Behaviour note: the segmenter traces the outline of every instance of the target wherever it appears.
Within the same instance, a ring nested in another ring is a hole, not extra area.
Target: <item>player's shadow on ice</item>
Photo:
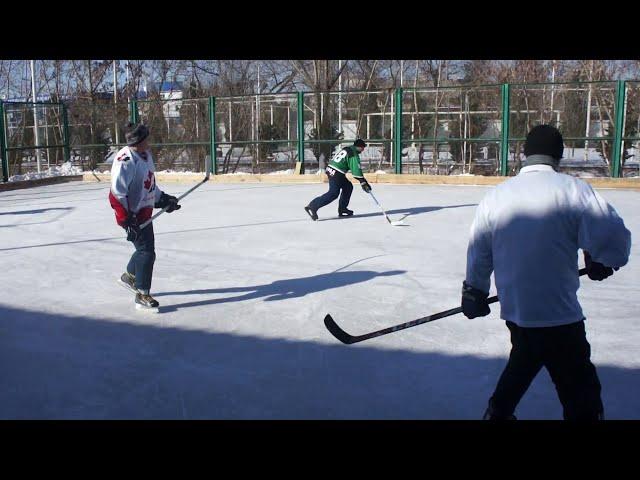
[[[30,210],[17,211],[5,212],[0,212],[0,215],[17,215],[34,214],[43,213],[47,211],[56,210],[72,210],[72,207],[56,207],[52,208],[46,208]]]
[[[418,207],[406,208],[390,210],[386,210],[387,215],[400,214],[404,216],[399,220],[403,220],[408,216],[440,210],[440,209],[468,207],[477,206],[477,204],[461,204],[463,205],[440,206]],[[362,214],[354,214],[351,218],[362,218],[378,216],[383,216],[383,212],[379,211],[377,212]],[[319,219],[319,221],[341,220],[346,217],[328,217],[330,218]],[[397,220],[396,218],[391,220]]]
[[[5,215],[35,215],[44,213],[50,211],[63,211],[52,219],[36,222],[20,223],[16,224],[0,225],[0,228],[5,227],[11,227],[27,225],[34,225],[54,222],[65,216],[71,212],[75,207],[53,207],[51,208],[43,208],[39,209],[27,210],[4,212],[0,212],[0,216]]]
[[[188,302],[160,307],[160,312],[168,312],[183,308],[249,300],[263,297],[265,301],[276,301],[302,297],[308,294],[352,285],[369,281],[377,277],[400,275],[407,272],[404,270],[394,270],[386,272],[358,271],[334,272],[306,277],[275,281],[269,284],[251,286],[222,288],[173,292],[162,292],[154,294],[154,298],[171,295],[203,295],[223,293],[234,293],[247,292],[242,295],[222,298]]]

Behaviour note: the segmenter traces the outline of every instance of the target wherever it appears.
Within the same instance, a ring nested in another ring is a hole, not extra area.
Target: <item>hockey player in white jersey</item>
[[[156,311],[159,304],[150,294],[153,269],[156,256],[154,234],[152,222],[142,230],[140,226],[152,216],[153,208],[167,208],[167,214],[181,208],[176,197],[166,194],[160,190],[155,181],[155,166],[148,142],[149,130],[144,124],[127,123],[126,136],[127,145],[117,152],[113,162],[111,173],[111,187],[109,195],[110,203],[115,212],[116,222],[127,231],[127,240],[134,244],[135,250],[119,282],[134,293],[136,308]]]

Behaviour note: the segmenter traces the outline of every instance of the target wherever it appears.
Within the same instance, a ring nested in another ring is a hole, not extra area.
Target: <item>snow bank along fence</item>
[[[125,144],[123,127],[127,119],[145,121],[151,128],[154,153],[158,170],[203,172],[209,156],[213,175],[229,174],[314,173],[324,166],[337,148],[351,143],[355,138],[364,138],[368,145],[361,156],[363,168],[367,173],[438,175],[443,176],[509,176],[517,174],[522,164],[524,139],[529,129],[540,122],[558,125],[566,140],[562,171],[585,177],[640,177],[640,81],[616,81],[403,88],[356,91],[307,92],[190,98],[188,90],[117,103],[104,94],[92,103],[74,98],[58,102],[0,102],[0,150],[3,179],[69,162],[95,173],[109,171],[115,151]]]

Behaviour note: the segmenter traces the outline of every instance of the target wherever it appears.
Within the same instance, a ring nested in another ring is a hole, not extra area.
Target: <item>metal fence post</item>
[[[67,108],[66,104],[62,103],[63,125],[63,130],[62,132],[63,136],[64,154],[65,162],[71,162],[70,149],[70,145],[69,128]]]
[[[209,100],[209,111],[210,133],[210,157],[211,161],[210,166],[210,173],[215,175],[217,171],[217,156],[215,139],[217,130],[215,116],[215,97],[210,95]]]
[[[395,101],[394,124],[394,138],[393,159],[395,163],[395,174],[402,174],[402,127],[403,123],[402,121],[403,111],[402,107],[403,99],[403,88],[401,87],[395,89]]]
[[[297,92],[297,124],[298,146],[298,161],[301,162],[300,174],[304,174],[304,138],[305,134],[304,129],[304,92]]]
[[[4,102],[0,99],[0,153],[2,156],[2,173],[4,182],[8,182],[9,174],[8,160],[7,153],[6,132],[5,123]]]
[[[139,115],[137,101],[136,99],[131,99],[129,104],[130,108],[129,107],[130,113],[130,122],[135,124],[138,123],[139,119]]]
[[[507,176],[508,174],[509,138],[509,127],[510,105],[510,84],[506,83],[502,85],[502,116],[501,139],[500,171],[500,176]],[[519,154],[519,152],[515,152],[515,156]]]
[[[618,80],[616,85],[615,124],[615,129],[612,160],[612,167],[611,176],[616,178],[621,176],[621,162],[623,142],[622,140],[624,133],[624,109],[626,90],[626,81],[622,80]]]

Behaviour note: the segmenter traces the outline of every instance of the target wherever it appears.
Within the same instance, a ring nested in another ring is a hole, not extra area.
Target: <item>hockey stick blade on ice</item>
[[[349,334],[339,327],[329,313],[324,317],[324,323],[326,327],[333,336],[341,342],[348,345],[352,344],[412,327],[457,314],[462,312],[462,308],[459,307],[437,313],[408,322],[365,334],[354,336]],[[494,296],[487,299],[487,303],[490,304],[497,302],[499,297]],[[587,273],[587,268],[579,269],[579,275],[581,276]]]
[[[392,221],[388,216],[384,209],[378,201],[371,191],[368,192],[374,200],[376,204],[380,207],[384,216],[389,223],[393,226],[406,226],[406,225],[402,220],[398,221]]]

